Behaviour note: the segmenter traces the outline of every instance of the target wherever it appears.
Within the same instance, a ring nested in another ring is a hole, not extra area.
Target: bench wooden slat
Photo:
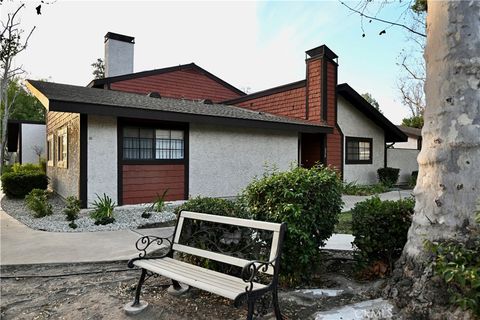
[[[281,224],[254,220],[237,218],[224,216],[207,214],[187,211],[182,211],[180,216],[186,218],[213,222],[223,224],[235,225],[240,226],[258,229],[274,231],[279,232]]]
[[[175,270],[179,273],[194,278],[199,281],[211,282],[217,286],[224,287],[237,291],[239,284],[238,278],[231,279],[231,276],[223,277],[220,276],[222,273],[217,272],[213,274],[204,272],[205,269],[192,268],[188,265],[175,263],[176,260],[172,260],[168,259],[157,263],[157,260],[150,260],[151,264],[156,266],[170,268],[171,270]],[[245,288],[249,283],[244,283]]]
[[[164,258],[160,259],[148,259],[135,261],[134,264],[139,267],[157,273],[161,275],[181,282],[194,287],[214,293],[233,300],[240,294],[245,292],[245,288],[247,285],[242,279],[209,270],[210,274],[202,273],[202,278],[198,277],[198,274],[204,270],[203,268],[196,266],[170,258]],[[228,286],[218,280],[220,276],[222,279],[229,278]],[[254,289],[264,288],[265,285],[258,283],[254,283]],[[179,267],[181,266],[183,271],[184,269],[191,270],[188,272],[179,272]]]

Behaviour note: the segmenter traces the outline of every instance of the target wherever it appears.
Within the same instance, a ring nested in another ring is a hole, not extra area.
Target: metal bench
[[[247,320],[253,318],[255,303],[262,295],[268,292],[272,292],[274,313],[277,319],[282,319],[279,306],[277,289],[278,283],[280,258],[283,238],[286,230],[286,224],[273,223],[193,212],[183,211],[178,217],[174,232],[171,238],[162,238],[154,236],[143,236],[136,243],[136,247],[140,252],[138,257],[127,262],[130,268],[136,266],[143,269],[137,287],[133,304],[127,304],[126,308],[130,307],[139,310],[145,309],[147,303],[139,300],[142,286],[146,278],[157,274],[171,279],[172,283],[171,290],[181,291],[183,287],[180,283],[207,291],[224,297],[233,300],[236,308],[246,301],[248,306]],[[178,257],[193,256],[197,259],[207,259],[219,262],[224,266],[234,269],[239,266],[237,276],[208,269],[177,259]],[[147,249],[152,245],[168,247],[168,252],[158,255],[147,253]],[[259,282],[262,277],[263,283]]]

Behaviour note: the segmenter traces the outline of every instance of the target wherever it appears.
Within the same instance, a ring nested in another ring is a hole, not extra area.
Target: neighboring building
[[[385,143],[406,141],[407,137],[347,84],[337,85],[337,56],[324,45],[307,51],[307,75],[305,80],[248,95],[194,64],[133,73],[133,38],[108,32],[105,39],[107,78],[92,81],[87,88],[83,87],[28,80],[27,86],[49,111],[47,118],[48,162],[47,170],[53,189],[62,196],[75,195],[81,199],[83,206],[91,203],[97,195],[105,193],[121,204],[148,202],[168,188],[167,200],[185,199],[198,195],[220,197],[235,196],[255,177],[264,173],[266,164],[285,170],[297,162],[308,168],[318,162],[335,166],[346,180],[362,183],[376,182],[376,170],[385,164]]]
[[[9,157],[9,163],[12,164],[16,162],[21,164],[30,163],[39,164],[39,157],[45,157],[46,148],[45,144],[46,140],[45,136],[46,128],[44,122],[21,120],[8,120],[7,129],[7,149]]]
[[[395,143],[393,147],[396,149],[404,149],[421,150],[422,144],[422,138],[421,129],[400,125],[398,126],[397,126],[402,132],[408,136],[408,138],[407,142],[399,142]]]
[[[408,136],[408,141],[404,142],[398,142],[387,145],[387,158],[388,166],[400,169],[398,184],[408,184],[413,171],[418,171],[418,165],[417,158],[422,146],[422,142],[421,129],[403,126],[397,126],[402,132]]]

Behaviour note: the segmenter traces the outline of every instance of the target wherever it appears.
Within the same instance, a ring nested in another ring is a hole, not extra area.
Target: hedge
[[[44,190],[47,189],[48,183],[48,178],[46,174],[40,171],[21,171],[17,172],[9,172],[2,174],[1,179],[3,192],[9,197],[19,198],[23,198],[34,189],[40,189]]]

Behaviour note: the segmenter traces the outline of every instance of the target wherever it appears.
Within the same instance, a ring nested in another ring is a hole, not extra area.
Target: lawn
[[[347,211],[339,214],[338,219],[339,220],[336,226],[335,227],[334,232],[336,233],[351,234],[352,232],[352,215],[351,211]]]

